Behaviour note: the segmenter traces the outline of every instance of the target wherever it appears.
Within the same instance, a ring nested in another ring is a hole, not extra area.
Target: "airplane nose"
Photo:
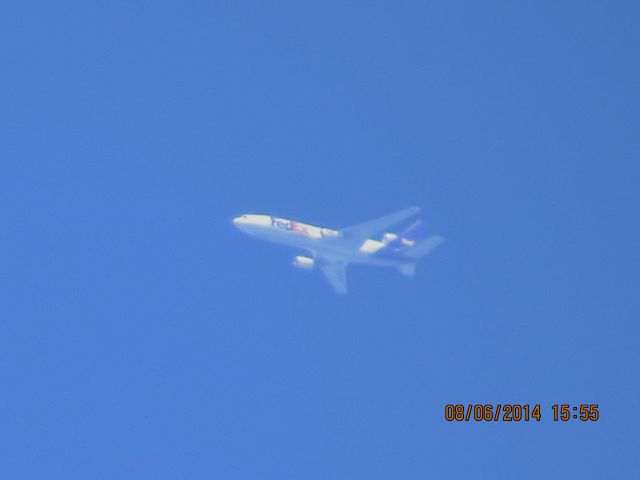
[[[247,223],[247,218],[244,216],[238,216],[233,219],[233,223],[236,227]]]
[[[270,217],[265,215],[247,214],[246,214],[233,218],[233,222],[235,226],[241,229],[251,227],[264,227],[270,225]]]

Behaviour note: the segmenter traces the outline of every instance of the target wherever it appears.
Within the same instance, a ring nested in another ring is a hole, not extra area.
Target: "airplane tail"
[[[406,265],[409,265],[429,253],[444,241],[443,237],[437,235],[427,236],[425,224],[421,221],[417,221],[411,225],[391,241],[377,253],[379,257],[404,258],[410,262]],[[411,275],[408,267],[403,267],[399,270],[406,275]],[[406,268],[406,272],[402,269]]]
[[[418,259],[430,253],[431,251],[444,242],[444,238],[438,235],[433,235],[424,240],[416,244],[415,246],[404,252],[404,256],[408,258],[414,259]]]
[[[403,239],[406,246],[412,243],[418,242],[426,238],[426,227],[423,221],[418,220],[411,225],[400,234],[399,238],[402,242]]]
[[[422,221],[417,221],[412,224],[390,242],[387,245],[388,250],[398,254],[402,254],[417,245],[422,240],[426,238],[426,227]]]

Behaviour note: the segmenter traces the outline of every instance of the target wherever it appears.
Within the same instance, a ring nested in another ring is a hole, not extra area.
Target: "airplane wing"
[[[359,224],[340,230],[345,241],[352,240],[354,244],[361,242],[390,227],[418,213],[421,209],[417,207],[412,207],[402,210]]]
[[[322,272],[338,294],[347,294],[346,265],[347,264],[340,262],[331,262],[323,264],[320,268]]]

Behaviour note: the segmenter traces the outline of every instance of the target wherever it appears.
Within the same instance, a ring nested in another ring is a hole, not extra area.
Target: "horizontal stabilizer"
[[[416,268],[416,264],[414,263],[410,263],[412,264],[402,264],[397,267],[400,273],[406,276],[412,277],[415,276]]]

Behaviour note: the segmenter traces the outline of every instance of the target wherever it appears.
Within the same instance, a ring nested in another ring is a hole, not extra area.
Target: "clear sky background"
[[[640,8],[637,2],[365,2],[65,1],[61,2],[4,2],[0,12],[0,194],[1,198],[0,477],[4,479],[149,479],[627,478],[640,476],[638,367],[639,301]],[[233,228],[231,218],[242,213],[270,213],[330,227],[345,227],[411,205],[420,205],[430,230],[448,241],[421,264],[415,280],[386,269],[351,267],[349,296],[337,297],[319,273],[298,271],[290,264],[295,251],[249,238]],[[446,423],[445,403],[541,403],[543,418],[539,423]],[[553,422],[552,403],[599,403],[602,418],[597,423]]]

